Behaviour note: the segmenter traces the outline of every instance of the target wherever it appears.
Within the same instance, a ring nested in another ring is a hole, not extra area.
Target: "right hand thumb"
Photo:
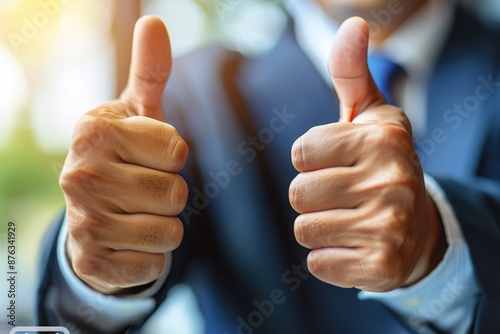
[[[329,71],[336,91],[340,101],[340,115],[342,120],[352,122],[354,118],[365,111],[376,105],[385,104],[385,99],[376,86],[368,68],[367,59],[367,55],[369,39],[369,28],[367,23],[363,20],[359,18],[350,18],[343,23],[339,29],[336,35],[331,48],[329,59]]]
[[[162,21],[157,17],[153,16],[146,16],[139,19],[135,25],[132,50],[132,57],[128,82],[121,98],[127,105],[130,109],[126,111],[131,116],[144,116],[163,121],[164,117],[162,109],[162,95],[171,71],[172,63],[171,47],[168,33],[166,28]]]

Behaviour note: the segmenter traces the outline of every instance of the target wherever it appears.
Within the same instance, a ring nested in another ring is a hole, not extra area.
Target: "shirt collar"
[[[385,41],[380,50],[405,69],[410,79],[425,80],[428,76],[444,43],[452,24],[453,12],[452,4],[448,1],[438,0],[432,0],[405,22]],[[321,75],[331,84],[327,68],[327,61],[331,43],[340,25],[325,14],[313,0],[288,0],[285,5],[295,21],[295,32],[299,45],[308,56]]]

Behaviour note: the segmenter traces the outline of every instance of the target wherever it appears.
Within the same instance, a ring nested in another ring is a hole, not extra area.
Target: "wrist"
[[[441,217],[434,202],[429,194],[426,194],[426,208],[425,212],[426,222],[428,225],[428,231],[425,237],[425,243],[420,257],[412,273],[404,284],[405,288],[418,282],[432,272],[442,260],[447,249],[448,245]]]
[[[123,296],[132,295],[136,295],[148,290],[157,282],[157,280],[144,284],[138,286],[134,286],[126,288],[114,287],[106,287],[92,284],[84,280],[77,274],[72,265],[71,250],[70,236],[68,237],[65,244],[65,254],[70,268],[76,277],[77,276],[80,280],[80,281],[90,288],[96,291],[105,295]]]

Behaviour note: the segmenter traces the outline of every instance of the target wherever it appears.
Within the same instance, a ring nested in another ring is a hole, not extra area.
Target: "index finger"
[[[177,173],[183,168],[186,162],[189,150],[188,145],[173,126],[147,117],[139,116],[134,116],[120,120],[121,125],[113,136],[114,145],[119,156],[124,162],[171,173]]]

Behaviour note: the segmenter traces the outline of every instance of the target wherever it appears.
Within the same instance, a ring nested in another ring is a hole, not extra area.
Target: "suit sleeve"
[[[118,333],[123,332],[133,324],[142,323],[152,314],[159,301],[155,300],[154,296],[164,284],[168,276],[168,271],[158,280],[146,288],[134,295],[116,297],[111,295],[104,295],[86,286],[72,271],[65,255],[65,244],[67,233],[67,229],[63,216],[62,223],[56,223],[47,237],[47,245],[52,245],[42,261],[44,266],[42,282],[39,289],[38,312],[39,321],[40,325],[65,326],[72,332],[85,333]]]
[[[435,178],[445,193],[457,216],[465,239],[469,247],[474,269],[481,293],[475,313],[475,320],[473,325],[474,333],[500,333],[500,280],[500,183],[487,179],[477,177],[464,182],[460,182],[444,178]]]

